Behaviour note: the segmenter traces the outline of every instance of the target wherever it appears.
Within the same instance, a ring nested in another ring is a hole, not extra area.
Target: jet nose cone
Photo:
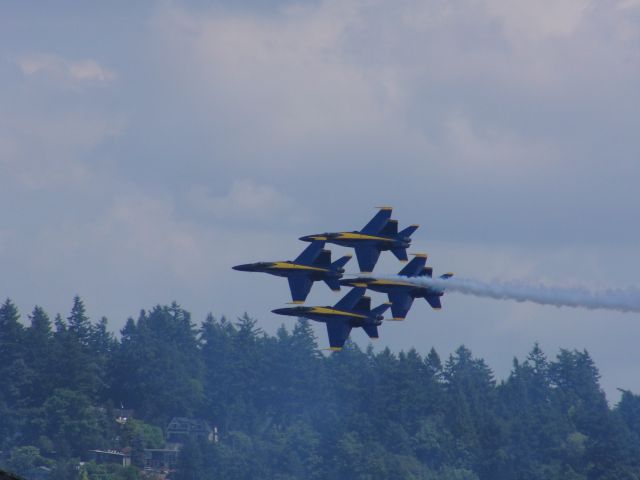
[[[292,316],[297,314],[298,310],[299,309],[293,308],[278,308],[280,309],[276,309],[272,310],[272,314],[273,313],[281,315],[288,315]]]
[[[232,267],[232,269],[239,271],[243,271],[247,272],[248,271],[252,271],[252,264],[240,264],[242,265],[237,265]]]

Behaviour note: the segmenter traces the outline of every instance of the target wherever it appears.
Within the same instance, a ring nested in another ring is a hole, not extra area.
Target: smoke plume
[[[418,285],[429,286],[435,289],[446,292],[456,292],[468,295],[504,300],[514,300],[520,302],[533,302],[538,304],[591,309],[603,309],[624,312],[640,312],[640,289],[632,287],[626,288],[615,288],[595,290],[584,287],[571,287],[553,286],[535,282],[519,281],[503,281],[499,280],[483,281],[454,277],[447,279],[423,277],[404,277],[394,276],[396,280],[408,281]]]

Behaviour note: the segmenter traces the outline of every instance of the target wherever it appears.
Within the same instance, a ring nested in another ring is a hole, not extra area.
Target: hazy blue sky
[[[81,295],[94,319],[106,314],[115,330],[141,309],[176,300],[202,321],[206,312],[234,317],[247,310],[267,332],[294,321],[269,313],[289,300],[286,280],[232,271],[235,263],[294,258],[305,245],[296,239],[303,234],[363,227],[380,203],[393,205],[401,226],[418,222],[413,251],[426,251],[436,272],[453,271],[464,277],[532,280],[551,284],[602,287],[639,286],[640,254],[639,196],[640,164],[640,1],[536,0],[478,0],[320,1],[306,2],[116,2],[2,2],[0,10],[0,296],[13,298],[25,316],[37,302],[52,314],[69,312],[73,294]],[[435,349],[444,357],[462,342],[487,360],[500,378],[507,374],[513,356],[523,357],[536,340],[550,357],[561,347],[589,350],[600,368],[609,397],[615,401],[616,386],[640,392],[640,315],[597,312],[486,300],[452,294],[443,297],[444,311],[434,312],[419,300],[405,322],[384,324],[377,347]],[[308,303],[333,304],[340,296],[317,284]],[[401,265],[384,253],[377,272],[395,273]],[[363,346],[367,343],[363,331],[351,336]],[[319,344],[326,345],[325,332],[318,326]]]

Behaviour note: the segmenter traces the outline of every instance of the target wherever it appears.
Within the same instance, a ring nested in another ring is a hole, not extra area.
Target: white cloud
[[[206,187],[194,187],[189,194],[189,198],[191,205],[216,217],[222,219],[238,218],[246,220],[260,220],[269,219],[279,216],[286,215],[291,217],[296,215],[296,208],[293,200],[272,186],[259,184],[250,179],[235,180],[231,185],[228,194],[221,196],[213,196]]]
[[[30,77],[44,77],[65,86],[75,87],[89,85],[107,85],[116,79],[116,74],[111,70],[103,66],[95,60],[91,59],[72,61],[53,54],[38,54],[26,56],[19,60],[19,65],[23,74]]]
[[[103,142],[120,134],[123,128],[123,121],[116,118],[105,117],[91,112],[76,111],[4,112],[0,111],[0,174],[16,186],[32,189],[63,185],[69,186],[83,182],[91,177],[91,156],[96,148]]]

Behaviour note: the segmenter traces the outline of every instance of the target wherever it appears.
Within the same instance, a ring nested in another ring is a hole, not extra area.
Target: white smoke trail
[[[505,300],[514,300],[520,302],[533,302],[538,304],[591,309],[600,309],[613,310],[621,312],[640,312],[640,289],[633,287],[595,290],[584,287],[567,287],[553,286],[523,281],[505,281],[495,280],[490,282],[454,277],[446,279],[423,277],[407,277],[394,275],[386,278],[408,282],[418,285],[432,287],[437,290],[447,292],[456,292],[469,295]]]

